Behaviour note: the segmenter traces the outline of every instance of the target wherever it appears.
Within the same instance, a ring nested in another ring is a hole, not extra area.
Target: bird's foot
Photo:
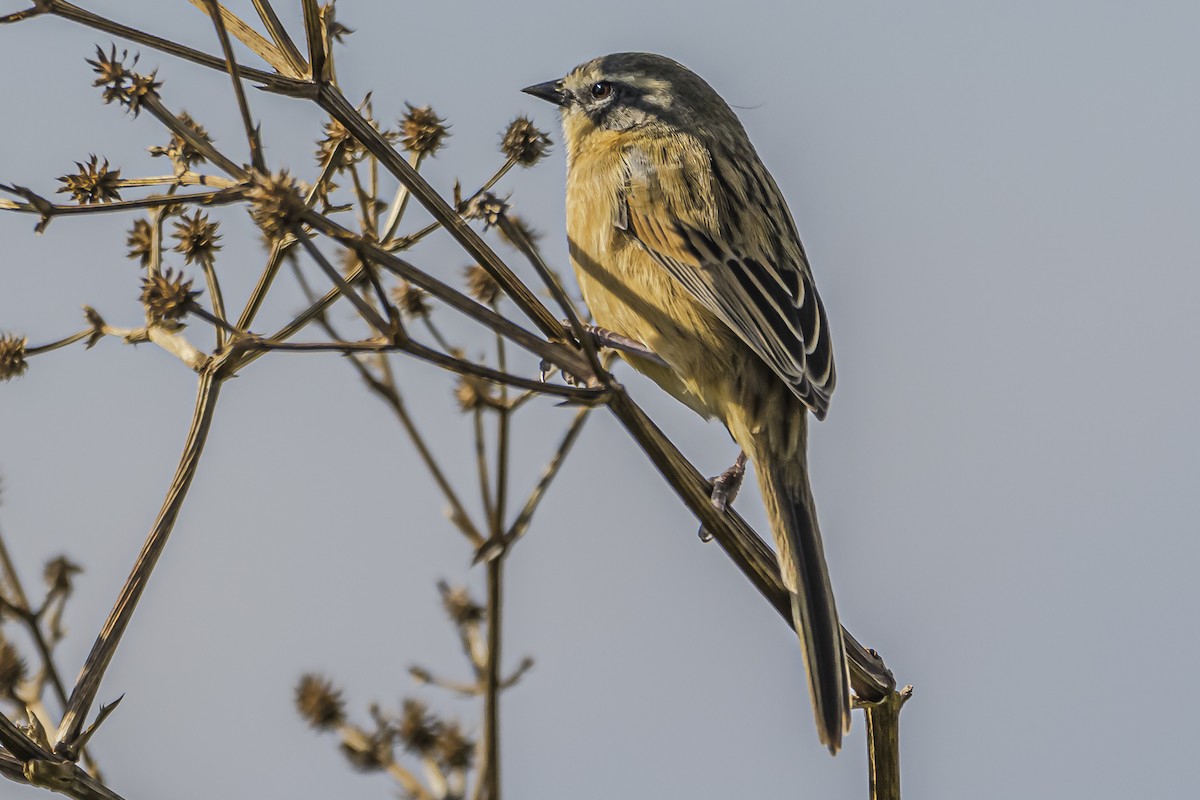
[[[588,337],[596,348],[607,348],[642,358],[664,366],[668,366],[664,360],[644,344],[635,340],[599,326],[591,325],[582,325],[583,334]],[[556,367],[548,361],[544,359],[540,365],[540,378],[544,382],[552,376]],[[563,380],[571,386],[584,386],[584,382],[567,372],[561,371]],[[574,335],[569,321],[564,320],[563,325],[567,335]]]
[[[649,360],[667,367],[666,362],[657,354],[643,343],[600,326],[586,324],[582,326],[584,335],[588,336],[596,348],[608,348]],[[573,335],[573,331],[568,321],[563,320],[563,325],[568,335]]]
[[[711,480],[713,486],[711,494],[711,500],[714,506],[722,512],[726,511],[734,501],[742,485],[745,475],[747,459],[745,452],[740,452],[733,465]],[[702,525],[699,531],[699,538],[705,542],[712,540],[712,534]]]

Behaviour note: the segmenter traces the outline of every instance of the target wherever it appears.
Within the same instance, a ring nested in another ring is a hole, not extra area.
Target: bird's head
[[[728,106],[704,80],[674,60],[650,53],[618,53],[597,58],[580,65],[563,78],[527,87],[524,92],[559,106],[563,116],[564,133],[568,146],[598,132],[618,134],[654,127],[669,131],[679,130],[702,136],[707,130],[719,130],[732,124],[737,131],[742,128]]]

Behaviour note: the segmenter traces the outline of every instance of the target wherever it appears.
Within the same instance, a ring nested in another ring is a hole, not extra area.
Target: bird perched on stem
[[[783,581],[792,596],[793,615],[802,645],[820,740],[835,754],[850,723],[849,678],[842,637],[806,467],[807,411],[823,419],[836,381],[828,324],[797,230],[781,193],[733,111],[705,81],[675,61],[652,53],[619,53],[587,61],[562,78],[526,88],[525,92],[561,107],[567,162],[567,220],[570,256],[585,300],[599,326],[647,346],[657,359],[623,351],[621,356],[699,414],[720,419],[756,468],[775,541]]]

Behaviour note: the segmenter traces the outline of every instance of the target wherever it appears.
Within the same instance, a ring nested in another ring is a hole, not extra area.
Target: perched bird
[[[567,221],[570,255],[585,301],[599,326],[647,346],[658,358],[623,351],[626,360],[700,415],[719,418],[756,467],[803,650],[820,740],[835,754],[850,723],[849,677],[842,635],[825,559],[807,468],[807,411],[823,420],[836,381],[829,327],[798,232],[778,186],[761,162],[736,114],[703,79],[670,58],[646,53],[619,53],[587,61],[561,79],[528,87],[523,91],[561,107],[567,162]]]

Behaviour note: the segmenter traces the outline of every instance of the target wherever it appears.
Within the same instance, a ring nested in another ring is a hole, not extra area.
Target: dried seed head
[[[250,215],[270,242],[281,240],[298,222],[307,209],[299,184],[285,170],[269,175],[254,173],[247,197],[250,203]]]
[[[393,299],[402,313],[411,318],[423,317],[429,314],[430,308],[427,298],[429,293],[406,281],[400,281],[392,290]]]
[[[139,261],[139,265],[144,268],[151,262],[153,251],[153,229],[149,221],[145,219],[136,219],[133,224],[127,236],[126,244],[129,248],[128,257]]]
[[[487,227],[497,225],[501,217],[508,215],[509,205],[506,199],[502,199],[490,192],[483,192],[466,204],[463,216],[468,219],[482,219]]]
[[[548,134],[536,128],[530,119],[522,115],[513,120],[508,127],[501,141],[501,151],[522,166],[528,167],[535,164],[549,153],[551,142]]]
[[[492,275],[479,264],[473,264],[464,270],[468,291],[474,298],[485,304],[490,305],[494,304],[501,295],[500,285]]]
[[[172,327],[177,327],[179,322],[185,316],[194,300],[201,292],[191,290],[192,280],[185,280],[182,273],[177,274],[169,270],[143,278],[141,299],[151,322]]]
[[[466,412],[484,408],[498,408],[500,404],[494,394],[492,384],[478,377],[470,375],[465,375],[460,378],[455,390],[455,396],[461,410]]]
[[[405,149],[420,154],[432,156],[443,146],[444,140],[449,134],[443,119],[437,116],[430,106],[416,107],[406,103],[408,110],[400,121],[402,138],[401,142]]]
[[[104,86],[103,100],[106,104],[115,101],[122,101],[126,88],[126,84],[132,74],[123,63],[128,56],[128,51],[123,51],[118,57],[114,44],[107,55],[98,44],[96,51],[96,60],[86,59],[87,63],[91,65],[98,77],[94,81],[93,86],[98,87]],[[132,63],[136,64],[136,55]]]
[[[441,590],[443,605],[448,616],[453,623],[459,626],[478,623],[482,621],[485,615],[485,610],[471,598],[465,587],[451,587],[444,583],[439,583],[439,589]]]
[[[73,577],[83,571],[81,566],[71,561],[65,556],[59,556],[45,563],[43,574],[43,579],[53,592],[60,593],[69,593],[72,587]]]
[[[76,202],[82,204],[102,203],[120,199],[119,191],[120,169],[109,171],[109,163],[106,159],[101,165],[97,156],[93,153],[87,163],[75,162],[78,169],[77,173],[60,176],[57,180],[65,185],[58,189],[56,193],[69,193]]]
[[[366,153],[340,122],[331,119],[324,127],[325,137],[318,142],[318,147],[315,154],[318,162],[322,165],[333,155],[339,144],[342,145],[334,169],[339,172],[362,160]]]
[[[187,214],[180,215],[180,221],[173,223],[174,231],[173,235],[177,242],[174,251],[184,255],[186,264],[196,263],[211,265],[215,258],[215,252],[222,248],[217,242],[222,238],[217,234],[218,223],[209,221],[208,217],[197,210],[190,218]]]
[[[27,338],[19,337],[14,334],[8,334],[0,336],[0,382],[6,381],[24,374],[28,368],[26,357]]]
[[[308,673],[302,676],[295,690],[295,702],[298,713],[316,730],[329,730],[337,727],[345,721],[344,701],[341,692],[333,687],[329,680],[315,674]]]
[[[353,767],[360,772],[372,772],[380,770],[392,761],[391,743],[388,737],[373,736],[364,742],[353,745],[348,742],[344,741],[339,745],[339,749]]]
[[[194,163],[206,161],[205,156],[198,151],[191,143],[177,132],[173,132],[169,143],[166,148],[156,147],[149,148],[153,156],[167,156],[185,169],[189,169]],[[205,128],[197,122],[185,111],[181,111],[177,116],[177,120],[185,127],[191,130],[202,140],[210,144],[214,141]]]
[[[450,722],[444,725],[437,738],[436,747],[436,755],[438,762],[448,769],[469,769],[472,765],[475,749],[475,743],[464,734],[457,722]]]
[[[0,696],[12,697],[20,683],[26,678],[27,670],[26,664],[14,646],[8,641],[0,638]]]
[[[157,100],[158,92],[162,85],[161,81],[156,80],[156,71],[149,74],[131,73],[128,86],[124,90],[120,102],[137,117],[145,103]]]
[[[424,704],[414,699],[404,699],[402,709],[396,732],[406,750],[422,755],[429,754],[436,745],[442,724],[430,713]]]

